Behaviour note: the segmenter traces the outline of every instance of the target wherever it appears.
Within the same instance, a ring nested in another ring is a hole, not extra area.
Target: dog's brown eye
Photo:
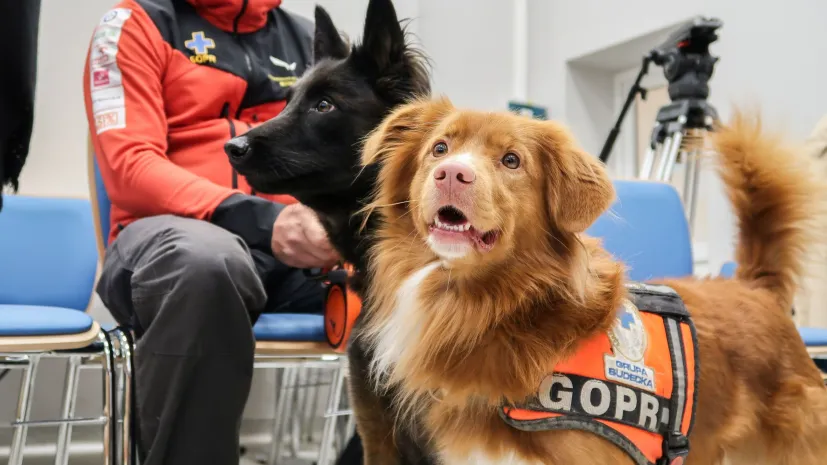
[[[335,107],[335,106],[327,100],[323,99],[316,104],[315,110],[319,112],[324,113],[331,111],[336,108]]]
[[[436,158],[437,157],[444,155],[448,152],[448,147],[446,143],[443,142],[439,142],[433,146],[433,154]]]
[[[517,169],[520,165],[520,159],[516,154],[512,153],[507,153],[501,160],[502,164],[508,168],[513,169]]]

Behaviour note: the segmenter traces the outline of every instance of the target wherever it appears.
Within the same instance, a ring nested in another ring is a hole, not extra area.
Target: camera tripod
[[[672,180],[676,163],[684,163],[686,168],[683,190],[683,200],[690,226],[694,226],[700,159],[697,155],[704,147],[707,132],[713,129],[718,120],[717,111],[706,101],[709,94],[708,82],[711,77],[718,58],[710,55],[708,46],[718,38],[715,31],[722,26],[721,20],[697,17],[684,24],[669,36],[665,42],[645,55],[637,79],[631,88],[615,124],[611,130],[599,157],[602,162],[607,162],[627,112],[638,93],[645,100],[647,91],[640,84],[649,67],[653,63],[663,68],[664,75],[669,83],[668,90],[671,103],[661,108],[658,112],[641,172],[639,178],[670,183]]]
[[[676,164],[683,162],[685,168],[682,197],[690,225],[694,225],[700,166],[700,154],[705,148],[707,132],[712,131],[718,120],[717,110],[705,100],[699,99],[679,99],[663,107],[658,111],[647,151],[639,174],[640,178],[668,183],[672,181]]]

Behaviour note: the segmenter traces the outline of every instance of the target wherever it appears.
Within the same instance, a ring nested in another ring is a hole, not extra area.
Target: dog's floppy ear
[[[613,185],[602,163],[595,157],[589,154],[577,145],[572,136],[567,130],[553,122],[537,122],[540,127],[539,142],[544,160],[549,213],[552,220],[560,230],[576,233],[586,230],[611,204],[615,195]]]
[[[324,58],[343,59],[347,57],[349,52],[348,47],[329,15],[323,7],[317,5],[315,9],[315,30],[313,43],[314,53],[314,63]]]
[[[417,155],[422,149],[422,145],[431,132],[455,108],[447,98],[432,99],[419,99],[399,107],[386,117],[380,125],[370,133],[364,145],[362,155],[362,165],[378,164],[380,168],[377,186],[379,195],[392,196],[392,200],[386,199],[386,203],[403,202],[405,198],[396,198],[402,195],[392,195],[391,191],[397,192],[408,191],[397,187],[409,185],[416,172],[417,166]]]

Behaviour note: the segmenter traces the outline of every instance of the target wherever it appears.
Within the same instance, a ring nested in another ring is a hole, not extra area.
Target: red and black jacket
[[[286,92],[312,61],[312,22],[279,8],[281,0],[122,0],[102,17],[91,41],[84,74],[84,95],[91,136],[100,170],[112,204],[110,241],[129,223],[144,216],[170,214],[211,221],[241,236],[250,246],[268,251],[273,222],[284,204],[295,202],[291,197],[258,195],[232,168],[223,150],[224,142],[277,115],[285,105]]]

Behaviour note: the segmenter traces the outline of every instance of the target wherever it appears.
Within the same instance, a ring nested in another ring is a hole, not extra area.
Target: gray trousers
[[[164,215],[141,219],[127,226],[107,250],[97,292],[119,323],[132,325],[138,336],[135,366],[139,454],[143,465],[233,465],[239,463],[239,430],[253,375],[254,340],[252,325],[261,311],[321,312],[323,299],[321,285],[305,278],[301,270],[286,267],[267,253],[250,249],[239,237],[206,221]]]

